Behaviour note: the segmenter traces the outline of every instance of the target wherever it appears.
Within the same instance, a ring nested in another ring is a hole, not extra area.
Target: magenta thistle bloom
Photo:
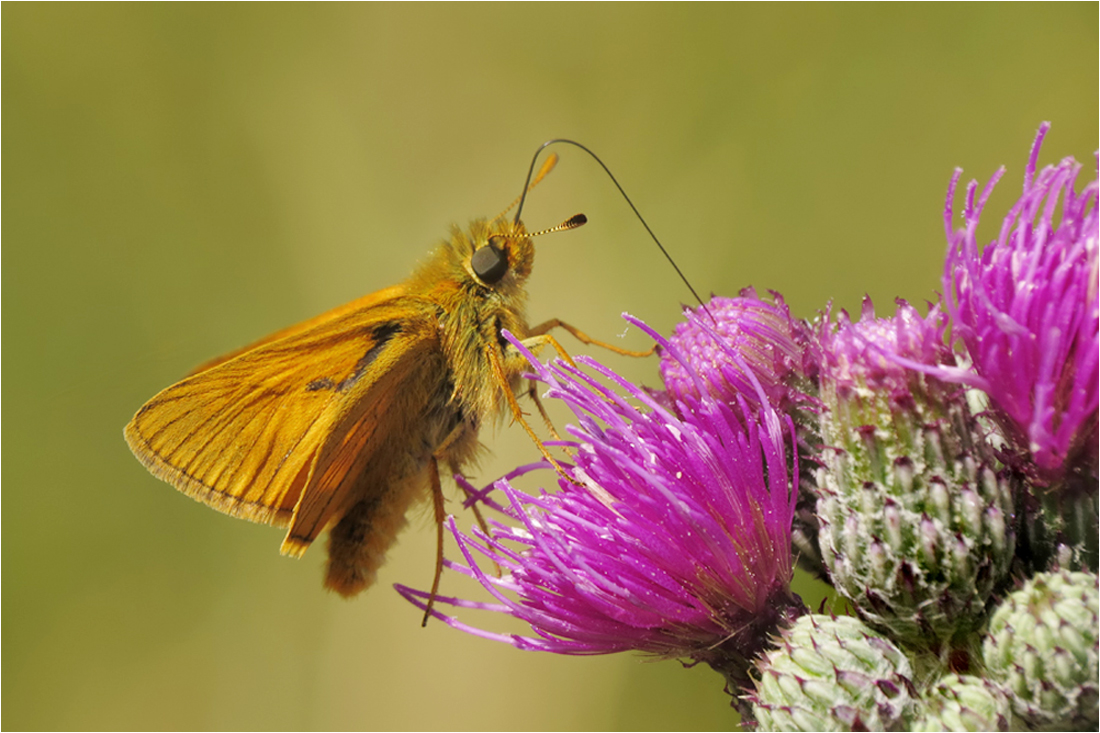
[[[949,187],[944,217],[949,245],[943,278],[946,309],[952,320],[954,338],[961,340],[973,362],[973,372],[963,379],[988,393],[999,423],[1012,447],[1030,459],[1022,468],[1039,485],[1057,484],[1069,473],[1087,468],[1095,475],[1097,451],[1098,371],[1098,323],[1097,270],[1098,230],[1097,208],[1098,184],[1094,178],[1078,195],[1073,188],[1082,166],[1071,158],[1036,172],[1038,153],[1050,123],[1040,126],[1025,172],[1023,193],[1002,224],[998,237],[979,252],[976,232],[982,209],[1005,169],[998,170],[976,201],[977,181],[968,184],[963,227],[952,230],[953,201],[961,170],[957,170]],[[1054,215],[1060,204],[1060,220]]]
[[[744,369],[750,371],[773,406],[781,410],[805,401],[804,384],[793,386],[805,377],[812,376],[813,361],[806,347],[813,342],[807,328],[791,317],[789,309],[779,294],[773,293],[773,302],[762,300],[752,288],[746,288],[738,298],[715,297],[704,307],[685,310],[686,320],[676,326],[674,334],[669,340],[686,360],[686,364],[665,352],[661,364],[662,377],[670,394],[680,398],[689,395],[699,399],[701,387],[719,401],[735,404],[739,395],[751,403],[756,401],[757,388]],[[741,363],[730,357],[735,352],[740,357]],[[719,345],[717,337],[725,342]]]
[[[497,599],[496,605],[440,597],[437,602],[502,612],[530,623],[534,636],[489,634],[438,613],[450,625],[527,649],[570,654],[599,654],[632,649],[668,657],[684,657],[707,662],[741,684],[751,658],[765,646],[768,634],[802,608],[788,588],[792,575],[790,532],[796,494],[784,449],[782,420],[769,407],[747,421],[722,401],[687,397],[677,404],[680,417],[665,409],[649,394],[588,357],[575,360],[602,379],[558,361],[546,366],[534,361],[538,380],[550,386],[548,397],[565,401],[580,421],[568,429],[578,440],[574,466],[566,469],[573,482],[559,478],[557,491],[533,497],[514,490],[506,477],[495,484],[508,503],[500,508],[512,523],[494,522],[488,538],[475,529],[471,537],[450,525],[466,563],[448,566],[476,579]],[[640,323],[628,318],[655,337],[673,355],[679,351]],[[424,598],[425,593],[398,587],[407,599]],[[493,562],[504,570],[503,578],[494,577]]]
[[[815,338],[809,326],[803,321],[794,319],[781,295],[773,291],[771,301],[760,299],[753,288],[745,288],[737,298],[715,296],[704,306],[685,310],[685,320],[678,324],[669,342],[676,347],[677,353],[662,352],[661,372],[668,394],[682,399],[689,396],[698,399],[702,393],[736,407],[741,399],[759,410],[758,389],[762,391],[771,407],[795,420],[796,433],[787,448],[799,456],[799,497],[791,536],[800,566],[821,578],[826,577],[817,546],[818,521],[815,514],[814,447],[821,443],[816,431],[817,398],[814,380],[819,360]]]
[[[846,312],[841,310],[834,325],[828,313],[818,330],[822,379],[830,384],[842,400],[857,398],[868,391],[889,397],[893,407],[905,409],[913,400],[913,390],[922,390],[926,380],[914,367],[922,371],[930,368],[955,368],[954,355],[944,342],[945,318],[937,306],[931,307],[927,316],[921,316],[917,310],[903,299],[896,300],[897,310],[893,318],[877,319],[871,298],[864,298],[860,320],[853,323]],[[958,388],[950,387],[951,391],[958,392]]]

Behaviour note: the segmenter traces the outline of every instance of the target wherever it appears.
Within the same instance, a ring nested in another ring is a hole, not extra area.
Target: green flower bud
[[[821,434],[824,444],[818,474],[819,545],[834,588],[856,605],[860,618],[905,644],[938,652],[982,627],[988,598],[1007,577],[1015,549],[1013,490],[1007,478],[993,469],[997,462],[969,408],[964,390],[892,361],[937,365],[953,358],[943,345],[941,316],[935,309],[924,319],[902,301],[895,319],[876,319],[866,305],[863,319],[855,325],[842,318],[835,329],[825,324],[821,341],[827,358],[821,373]]]
[[[919,709],[911,681],[913,672],[908,659],[896,646],[854,618],[808,615],[800,618],[783,633],[777,644],[758,664],[759,681],[749,698],[759,730],[810,731],[881,730],[905,730]]]
[[[952,673],[942,678],[929,688],[923,695],[924,711],[914,723],[913,730],[932,733],[940,731],[971,731],[1008,730],[1012,715],[1011,701],[1003,688],[980,678]]]
[[[1012,692],[1015,713],[1035,728],[1095,730],[1099,719],[1098,710],[1098,578],[1094,573],[1058,571],[1038,574],[1021,588],[1010,594],[994,613],[983,646],[983,653],[989,676]]]

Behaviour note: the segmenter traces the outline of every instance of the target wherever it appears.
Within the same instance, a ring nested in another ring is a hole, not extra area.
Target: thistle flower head
[[[677,349],[676,356],[667,350],[662,354],[661,371],[669,396],[699,399],[703,394],[736,407],[742,400],[759,408],[758,388],[773,408],[793,419],[796,430],[787,448],[799,456],[799,499],[793,524],[792,537],[800,566],[820,577],[824,576],[816,539],[818,524],[814,510],[813,471],[816,464],[813,447],[820,443],[816,430],[816,415],[819,405],[815,380],[819,358],[813,333],[805,322],[793,318],[781,295],[773,291],[770,300],[761,299],[752,288],[745,288],[737,298],[713,297],[707,304],[695,309],[685,309],[685,320],[678,324],[670,341]]]
[[[1098,186],[1095,178],[1076,194],[1074,184],[1083,166],[1070,158],[1036,172],[1038,153],[1050,123],[1040,126],[1025,172],[1023,193],[1005,218],[997,238],[978,251],[977,230],[981,213],[1004,169],[998,170],[978,197],[976,180],[967,185],[962,227],[953,230],[953,201],[961,170],[957,170],[949,186],[945,215],[948,249],[943,278],[945,308],[952,319],[953,337],[964,344],[975,369],[965,380],[987,392],[1005,437],[1026,460],[1019,466],[1038,484],[1060,483],[1068,473],[1090,468],[1094,492],[1097,451],[1098,365]]]
[[[868,299],[859,323],[852,323],[843,312],[835,321],[826,317],[819,330],[822,358],[820,373],[822,451],[817,479],[820,550],[834,587],[857,606],[860,616],[873,626],[890,631],[896,639],[915,646],[927,646],[962,638],[980,625],[990,592],[1009,570],[1014,550],[1012,488],[997,471],[982,431],[970,414],[964,390],[924,372],[957,368],[943,337],[943,314],[935,307],[924,317],[902,300],[893,319],[877,319]]]
[[[772,404],[781,410],[805,398],[795,385],[800,378],[812,376],[813,359],[808,358],[807,346],[812,342],[808,330],[792,317],[780,294],[772,293],[773,301],[760,299],[752,288],[746,288],[738,298],[713,297],[709,303],[696,309],[685,309],[686,320],[678,324],[669,341],[675,345],[684,362],[668,353],[662,354],[661,371],[668,393],[679,398],[690,396],[698,399],[705,391],[717,400],[735,404],[739,395],[752,403],[757,399],[756,381]]]
[[[561,362],[535,365],[537,379],[549,386],[547,397],[564,401],[574,412],[579,424],[568,428],[577,441],[574,466],[565,468],[569,480],[559,478],[557,491],[532,497],[514,490],[506,478],[495,485],[508,501],[500,508],[509,521],[493,523],[489,537],[476,530],[470,536],[451,526],[465,561],[448,566],[478,580],[499,601],[493,605],[441,598],[436,602],[500,611],[529,623],[533,636],[502,636],[474,630],[453,618],[441,616],[449,624],[523,648],[569,654],[598,654],[632,649],[659,655],[705,661],[740,683],[749,662],[780,624],[802,608],[788,588],[792,576],[790,530],[796,494],[784,449],[784,423],[769,407],[755,414],[742,399],[741,412],[708,396],[682,398],[674,415],[645,391],[592,360],[581,356],[575,361],[588,372]],[[398,588],[410,601],[425,594]],[[501,578],[493,576],[493,562],[504,571]],[[662,343],[669,353],[679,354],[674,344]]]
[[[912,402],[915,392],[923,391],[927,383],[920,372],[913,369],[914,365],[954,365],[953,353],[944,343],[945,318],[939,308],[933,305],[926,316],[921,316],[918,310],[902,299],[896,300],[897,308],[894,318],[876,319],[874,306],[870,298],[864,298],[860,320],[853,323],[846,312],[840,311],[834,322],[829,312],[820,324],[817,335],[820,348],[820,374],[842,400],[858,399],[881,395],[887,396],[893,408],[904,409]]]

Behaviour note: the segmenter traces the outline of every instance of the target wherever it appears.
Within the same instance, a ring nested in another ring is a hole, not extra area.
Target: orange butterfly
[[[325,586],[349,597],[371,585],[413,502],[433,497],[439,535],[436,584],[441,566],[443,505],[438,462],[457,474],[477,453],[479,427],[503,416],[508,408],[532,436],[514,397],[527,361],[499,335],[504,328],[534,347],[550,342],[561,351],[548,331],[561,326],[583,341],[628,354],[641,355],[597,342],[557,319],[529,328],[524,314],[525,284],[534,260],[532,238],[518,218],[509,222],[503,214],[490,221],[477,220],[464,232],[457,228],[404,283],[373,293],[208,363],[145,403],[124,430],[132,452],[157,476],[191,497],[232,516],[288,528],[280,552],[300,557],[324,529],[331,528]],[[552,155],[523,195],[550,171],[557,159]],[[586,220],[580,215],[546,232],[578,227]],[[532,384],[529,392],[545,418]]]

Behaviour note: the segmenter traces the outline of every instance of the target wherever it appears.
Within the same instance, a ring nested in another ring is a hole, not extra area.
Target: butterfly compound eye
[[[489,242],[474,253],[471,260],[471,266],[476,276],[487,285],[493,285],[500,281],[508,271],[508,263],[506,253],[497,245],[501,238],[493,237]]]

